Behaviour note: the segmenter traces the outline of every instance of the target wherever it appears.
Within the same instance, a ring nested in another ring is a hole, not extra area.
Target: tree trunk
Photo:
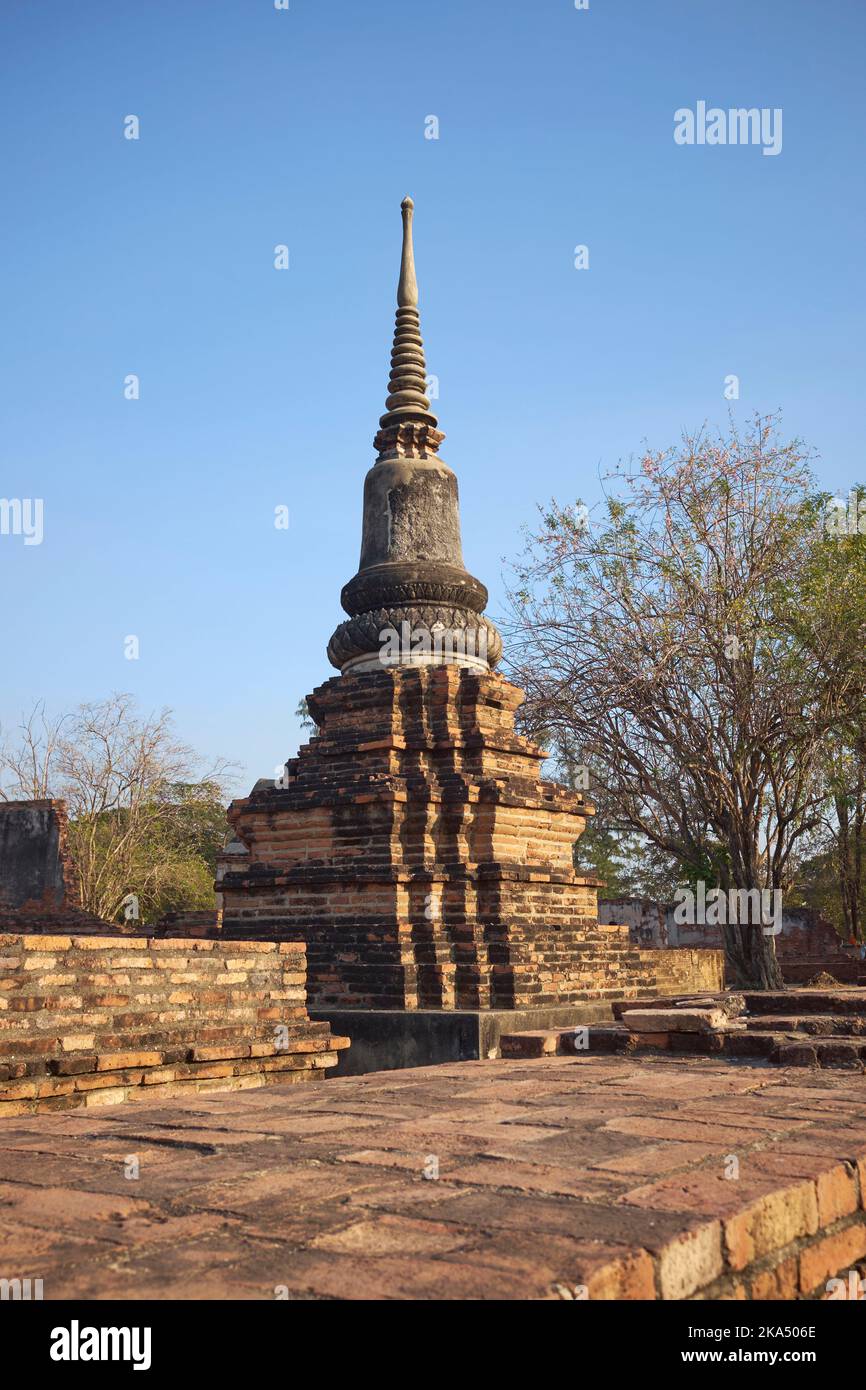
[[[765,934],[760,924],[748,924],[726,923],[723,928],[727,968],[735,988],[754,990],[785,990],[785,984],[775,951],[775,937]]]

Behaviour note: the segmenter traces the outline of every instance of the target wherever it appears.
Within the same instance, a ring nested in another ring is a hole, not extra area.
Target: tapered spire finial
[[[412,227],[414,203],[410,196],[406,196],[401,203],[403,226],[403,238],[401,268],[397,297],[398,308],[417,307],[418,293],[415,269]]]
[[[385,415],[380,418],[380,430],[374,441],[380,457],[404,455],[414,457],[436,452],[444,436],[437,429],[438,420],[430,411],[430,402],[426,395],[427,372],[418,309],[418,291],[414,259],[413,234],[414,201],[408,195],[401,203],[403,230],[400,277],[398,284],[396,321]]]

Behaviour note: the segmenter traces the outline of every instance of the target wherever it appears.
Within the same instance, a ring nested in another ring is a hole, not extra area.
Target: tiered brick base
[[[539,779],[544,750],[514,733],[514,717],[523,693],[501,677],[451,667],[388,670],[330,680],[308,699],[319,733],[288,765],[286,787],[259,784],[249,798],[234,804],[228,816],[250,855],[242,869],[229,868],[221,882],[224,933],[233,936],[299,938],[307,942],[310,1007],[410,1010],[525,1009],[638,997],[656,989],[655,953],[632,948],[626,927],[597,924],[597,883],[573,872],[572,848],[592,811],[579,793]],[[701,980],[691,980],[685,961],[681,988],[706,988],[710,960],[701,962]]]
[[[48,1109],[63,1109],[208,1090],[235,1090],[280,1081],[311,1080],[336,1064],[337,1050],[349,1046],[346,1038],[332,1036],[327,1023],[310,1021],[306,1011],[304,947],[294,943],[232,942],[0,934],[0,1117]]]

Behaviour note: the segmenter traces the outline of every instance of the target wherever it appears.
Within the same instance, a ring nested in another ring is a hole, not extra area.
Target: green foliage
[[[599,890],[599,897],[606,899],[636,897],[664,903],[672,902],[677,888],[688,886],[694,889],[700,880],[709,887],[719,886],[722,880],[718,864],[705,855],[692,860],[667,853],[641,835],[611,828],[600,820],[592,819],[581,837],[574,845],[573,860],[576,872],[599,878],[603,885]]]
[[[315,732],[316,726],[311,714],[306,696],[299,701],[295,711],[295,716],[299,721],[302,729]]]
[[[606,898],[630,897],[639,895],[633,859],[620,837],[612,831],[594,820],[590,820],[583,834],[575,843],[573,850],[574,870],[581,875],[599,878],[603,886],[599,888],[599,896]]]
[[[791,907],[805,906],[817,911],[834,926],[844,942],[849,940],[849,929],[845,916],[837,856],[833,849],[828,849],[801,861],[796,877],[786,897],[786,904]]]
[[[215,907],[214,881],[217,855],[226,840],[226,815],[220,785],[206,781],[198,783],[166,783],[155,786],[149,798],[135,809],[140,829],[134,834],[130,809],[123,807],[100,813],[95,823],[82,817],[69,823],[69,842],[73,858],[107,864],[117,861],[116,846],[124,844],[122,887],[138,897],[140,921],[153,924],[168,912],[204,910]],[[118,906],[113,920],[123,921],[123,911]]]

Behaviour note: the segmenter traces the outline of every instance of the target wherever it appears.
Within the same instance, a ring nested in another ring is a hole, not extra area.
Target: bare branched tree
[[[511,671],[527,692],[526,727],[548,730],[580,755],[606,809],[615,808],[618,826],[675,858],[689,878],[706,873],[721,889],[784,889],[792,847],[817,824],[823,792],[817,773],[821,744],[838,713],[841,692],[816,662],[804,662],[800,645],[777,619],[777,597],[810,541],[804,507],[812,484],[808,461],[798,443],[779,443],[774,421],[757,419],[744,437],[686,437],[680,449],[645,455],[638,470],[623,477],[620,498],[609,497],[604,522],[592,525],[583,506],[550,506],[539,534],[532,536],[512,587]],[[782,986],[772,937],[760,923],[733,922],[724,926],[727,957],[737,984],[768,988]]]
[[[170,833],[177,816],[178,789],[200,788],[204,798],[218,799],[230,765],[222,761],[202,774],[195,753],[174,736],[171,713],[167,710],[140,718],[131,695],[116,694],[104,700],[85,704],[59,719],[49,719],[41,702],[21,724],[17,739],[0,744],[0,795],[5,799],[61,798],[66,800],[70,827],[70,843],[78,876],[82,907],[107,920],[117,920],[126,896],[133,892],[141,901],[156,900],[167,876],[178,874],[178,835]],[[188,791],[181,799],[187,810],[191,804]]]

